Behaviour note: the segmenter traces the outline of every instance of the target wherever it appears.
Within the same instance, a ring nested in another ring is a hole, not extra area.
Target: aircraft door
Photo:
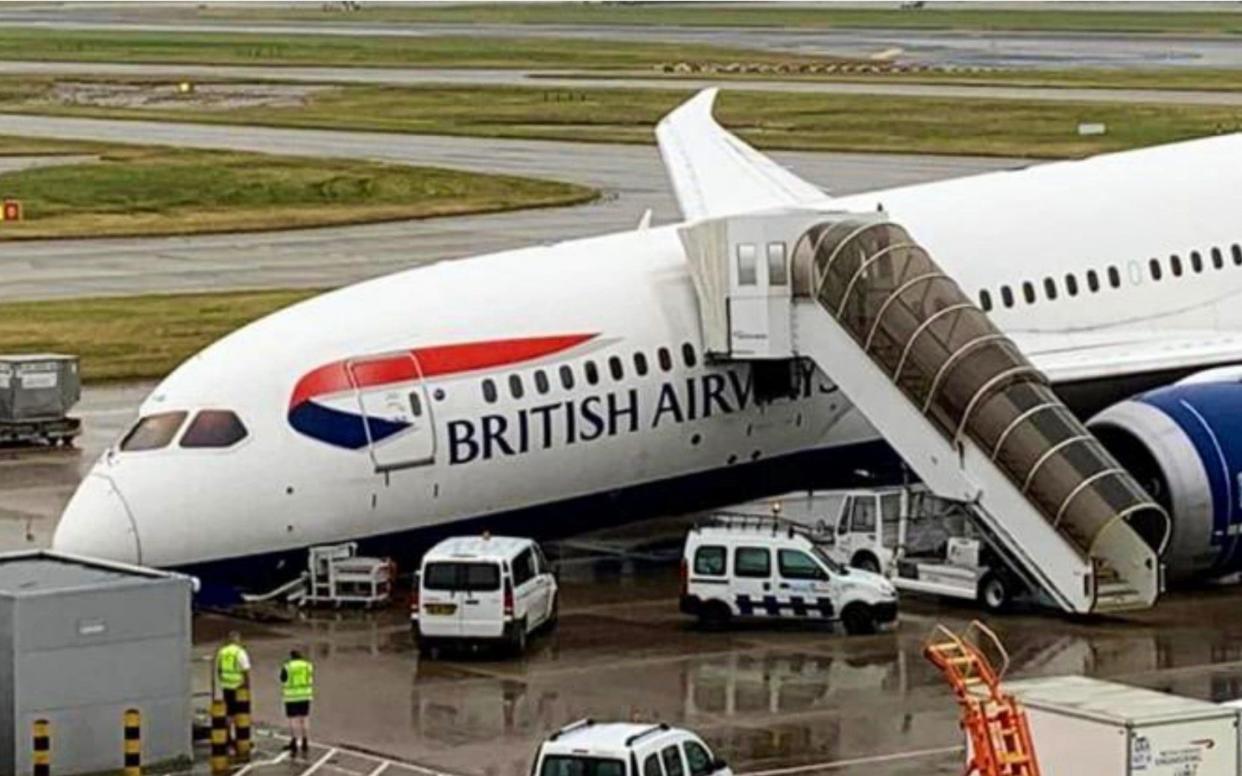
[[[408,351],[348,360],[347,370],[356,394],[363,419],[370,454],[377,473],[430,464],[435,461],[435,430],[432,409],[417,359]]]

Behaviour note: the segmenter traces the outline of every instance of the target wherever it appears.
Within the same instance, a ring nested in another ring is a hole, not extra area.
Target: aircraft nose
[[[141,563],[140,541],[132,514],[116,485],[110,477],[92,472],[83,480],[63,512],[52,539],[52,550],[95,558],[133,564]]]

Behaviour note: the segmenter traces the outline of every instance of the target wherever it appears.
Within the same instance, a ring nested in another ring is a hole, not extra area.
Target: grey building
[[[32,725],[37,718],[50,720],[52,773],[71,774],[120,769],[123,758],[123,711],[131,707],[142,712],[143,764],[191,757],[191,690],[190,685],[192,580],[185,576],[43,551],[0,554],[0,773],[30,773]]]

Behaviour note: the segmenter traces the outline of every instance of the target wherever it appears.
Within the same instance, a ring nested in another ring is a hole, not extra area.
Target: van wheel
[[[988,573],[980,583],[978,591],[978,600],[986,609],[992,612],[1001,612],[1009,608],[1012,598],[1013,592],[1010,585],[1003,576],[995,573]]]
[[[846,632],[851,635],[868,635],[876,632],[876,621],[869,605],[861,603],[848,605],[842,613],[842,623]]]
[[[521,657],[526,651],[528,639],[526,619],[514,623],[514,630],[511,636],[509,646],[510,652],[515,656]]]
[[[703,627],[709,629],[722,629],[728,626],[732,617],[732,612],[725,603],[718,601],[710,601],[702,605],[698,613],[699,624]]]
[[[419,637],[417,640],[417,646],[420,658],[433,661],[440,659],[442,648],[438,642],[426,637]]]
[[[877,559],[872,555],[868,553],[860,553],[851,560],[851,567],[864,571],[878,574],[881,570]]]

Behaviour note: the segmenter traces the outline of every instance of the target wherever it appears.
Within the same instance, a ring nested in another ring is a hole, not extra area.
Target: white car
[[[411,600],[411,622],[422,653],[431,655],[441,644],[486,642],[504,643],[516,654],[524,652],[530,635],[538,629],[555,626],[558,609],[558,584],[537,542],[530,539],[484,535],[473,537],[458,537],[443,540],[424,555]]]
[[[897,591],[890,581],[879,574],[843,567],[827,555],[811,538],[807,529],[780,519],[738,515],[717,515],[712,523],[692,529],[687,536],[682,562],[681,610],[707,624],[722,625],[736,618],[767,618],[840,621],[850,634],[874,632],[877,627],[897,619]]]
[[[706,744],[693,732],[663,724],[623,723],[597,723],[587,718],[567,726],[553,734],[540,746],[531,776],[732,776],[732,772],[724,762],[714,756]]]

